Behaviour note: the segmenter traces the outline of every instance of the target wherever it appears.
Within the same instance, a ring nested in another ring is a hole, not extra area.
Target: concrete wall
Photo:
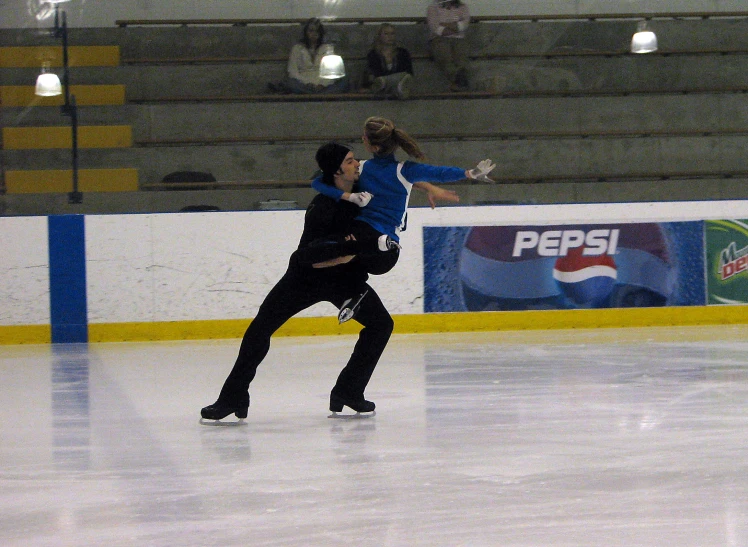
[[[64,6],[69,15],[69,24],[74,27],[110,27],[117,19],[232,18],[305,18],[314,16],[329,17],[415,17],[424,15],[429,0],[410,1],[386,0],[375,2],[364,0],[333,1],[327,0],[285,0],[281,2],[268,2],[264,0],[186,0],[178,2],[144,2],[140,0],[100,0],[96,2],[75,0]],[[473,15],[494,15],[498,12],[506,15],[627,13],[646,12],[724,12],[745,9],[744,0],[504,0],[499,4],[494,0],[470,0],[469,5]],[[0,28],[45,28],[52,13],[49,4],[16,0],[9,0],[0,5]]]

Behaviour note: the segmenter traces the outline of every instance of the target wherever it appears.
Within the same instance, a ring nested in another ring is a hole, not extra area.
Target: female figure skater
[[[322,184],[318,178],[311,185],[317,191],[336,200],[342,199],[358,204],[362,209],[352,226],[352,239],[361,243],[376,240],[380,251],[386,251],[393,247],[399,247],[399,233],[406,228],[406,212],[411,190],[414,184],[424,189],[433,188],[430,182],[443,183],[456,182],[467,178],[489,182],[493,182],[487,176],[496,166],[488,159],[481,161],[476,168],[467,171],[457,167],[436,166],[410,161],[398,162],[394,153],[400,147],[411,157],[424,160],[425,156],[415,140],[404,131],[396,127],[391,120],[380,117],[369,117],[364,124],[363,144],[373,155],[373,159],[360,161],[359,193],[346,193],[332,186]],[[384,265],[384,271],[369,271],[378,276],[394,267],[394,262]]]
[[[386,273],[394,267],[399,257],[399,233],[405,229],[407,221],[407,207],[412,187],[415,185],[429,193],[429,200],[433,208],[436,199],[457,200],[449,191],[436,188],[431,182],[443,183],[454,182],[468,178],[492,183],[488,175],[496,165],[489,159],[481,161],[476,168],[469,170],[453,167],[436,166],[409,161],[398,162],[395,157],[396,148],[401,148],[410,156],[420,160],[425,157],[416,141],[404,131],[395,127],[391,120],[380,117],[371,117],[365,121],[363,140],[366,149],[373,154],[373,159],[360,162],[359,192],[353,193],[344,192],[317,179],[312,183],[312,187],[320,193],[333,199],[350,201],[363,208],[352,224],[350,232],[337,237],[318,241],[308,247],[304,260],[316,267],[324,267],[325,263],[339,257],[355,257],[359,252],[367,273],[378,275]],[[355,317],[359,301],[366,295],[345,302],[339,311],[338,319],[341,324]],[[370,253],[374,243],[378,249],[382,253]]]

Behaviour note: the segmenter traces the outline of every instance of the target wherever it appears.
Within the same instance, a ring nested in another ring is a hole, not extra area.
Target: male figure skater
[[[269,351],[271,336],[292,316],[318,302],[327,301],[339,308],[347,301],[363,294],[354,318],[363,326],[351,357],[339,376],[330,396],[330,411],[339,412],[346,406],[357,412],[373,412],[376,404],[364,398],[364,391],[393,330],[393,321],[374,289],[367,284],[368,275],[360,260],[345,256],[322,267],[313,267],[299,259],[299,254],[311,243],[331,235],[344,233],[359,210],[359,206],[349,201],[336,201],[320,194],[314,198],[307,209],[303,232],[298,249],[291,257],[287,271],[266,297],[244,335],[235,365],[227,378],[215,403],[202,409],[201,414],[204,419],[219,420],[233,413],[240,419],[247,416],[250,399],[248,389],[256,373],[257,368]],[[358,177],[359,164],[348,147],[335,143],[328,143],[318,150],[316,158],[321,169],[323,182],[350,193]]]

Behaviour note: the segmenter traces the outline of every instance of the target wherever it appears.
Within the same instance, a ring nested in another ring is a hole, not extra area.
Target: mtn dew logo
[[[748,271],[748,246],[738,250],[735,242],[731,242],[727,249],[723,250],[720,257],[719,268],[721,280],[724,281],[744,272]]]
[[[743,304],[748,303],[748,220],[720,220],[718,221],[707,221],[705,225],[706,237],[708,302],[712,304]]]

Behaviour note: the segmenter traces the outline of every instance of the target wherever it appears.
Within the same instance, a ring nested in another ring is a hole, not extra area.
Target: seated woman
[[[348,91],[348,80],[345,76],[338,79],[328,79],[320,78],[319,73],[320,64],[323,57],[332,51],[332,46],[324,43],[324,29],[319,19],[313,18],[305,23],[301,40],[292,47],[287,66],[287,78],[285,84],[286,90],[291,93],[304,94],[327,93],[340,93]]]
[[[387,97],[406,99],[410,97],[413,74],[412,61],[407,49],[397,46],[395,28],[392,24],[384,23],[379,28],[372,47],[367,56],[367,70],[365,76],[364,87],[369,88],[372,93],[383,95]]]

